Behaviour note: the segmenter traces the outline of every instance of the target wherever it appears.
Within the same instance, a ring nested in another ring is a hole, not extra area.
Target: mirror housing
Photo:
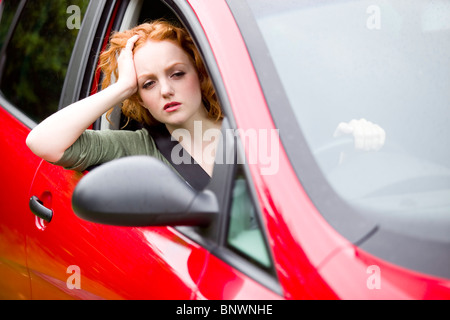
[[[104,224],[122,226],[207,226],[214,220],[219,211],[219,206],[215,194],[208,190],[198,191],[189,186],[175,171],[158,159],[147,156],[134,156],[114,160],[94,169],[81,179],[74,191],[72,199],[72,207],[77,216],[88,221]]]

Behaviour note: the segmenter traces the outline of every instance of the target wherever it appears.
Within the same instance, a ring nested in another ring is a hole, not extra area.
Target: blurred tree
[[[79,30],[75,28],[69,29],[66,24],[72,13],[67,13],[67,7],[76,5],[80,8],[81,20],[88,4],[89,0],[61,0],[49,2],[42,0],[27,1],[6,51],[6,64],[2,75],[1,88],[2,92],[10,101],[34,120],[38,122],[57,110],[60,96],[72,50]],[[12,21],[11,13],[4,10],[0,30],[4,31],[6,23]],[[9,9],[6,4],[5,9]]]

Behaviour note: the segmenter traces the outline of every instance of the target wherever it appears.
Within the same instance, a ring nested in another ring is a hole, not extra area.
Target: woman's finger
[[[136,41],[139,39],[139,35],[134,35],[134,36],[129,39],[128,39],[125,49],[130,50],[132,50],[134,46]]]

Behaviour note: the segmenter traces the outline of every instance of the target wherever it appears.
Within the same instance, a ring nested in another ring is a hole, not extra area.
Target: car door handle
[[[37,216],[48,222],[50,222],[52,218],[53,214],[53,211],[43,205],[42,201],[40,201],[38,197],[34,196],[33,195],[30,199],[29,204],[31,211]]]

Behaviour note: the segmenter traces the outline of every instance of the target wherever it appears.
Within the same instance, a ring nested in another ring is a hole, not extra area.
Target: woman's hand
[[[135,43],[139,38],[139,36],[135,35],[128,40],[126,46],[121,51],[119,56],[117,60],[118,66],[119,79],[117,80],[117,84],[129,91],[130,95],[134,94],[137,90],[137,77],[135,68],[134,63],[133,50]]]
[[[126,47],[122,51],[118,59],[119,78],[117,82],[102,90],[95,94],[74,103],[62,109],[48,117],[32,130],[28,136],[26,142],[28,146],[35,154],[44,159],[51,162],[56,162],[61,158],[67,148],[71,146],[88,127],[105,112],[111,108],[129,97],[137,91],[137,78],[134,63],[132,50],[136,41],[139,36],[134,36],[128,40]]]
[[[380,150],[383,146],[385,142],[386,136],[385,130],[378,125],[364,119],[356,120],[354,119],[347,123],[341,122],[338,126],[334,134],[334,137],[338,137],[347,134],[353,134],[354,138],[355,145],[355,149],[359,150],[370,151],[376,151]]]

